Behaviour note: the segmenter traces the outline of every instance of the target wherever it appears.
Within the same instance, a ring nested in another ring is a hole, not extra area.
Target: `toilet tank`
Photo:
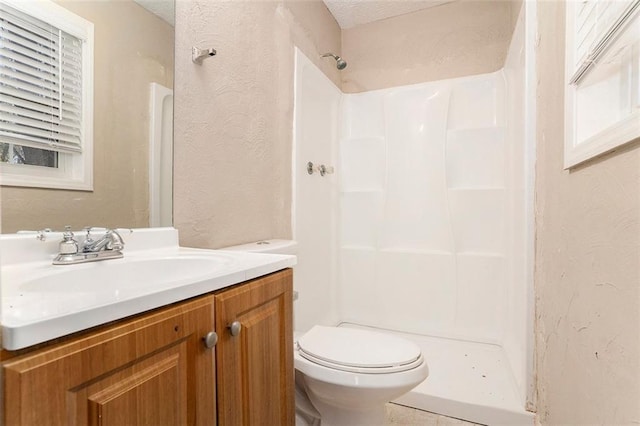
[[[291,255],[297,255],[297,242],[293,240],[273,239],[269,240],[263,240],[255,242],[221,248],[219,250],[232,251],[238,251],[259,253]],[[293,291],[293,299],[295,302],[298,298],[298,291]]]
[[[239,251],[261,253],[276,254],[297,255],[297,242],[293,240],[273,239],[269,240],[265,240],[239,245],[220,248],[220,250],[231,251]]]

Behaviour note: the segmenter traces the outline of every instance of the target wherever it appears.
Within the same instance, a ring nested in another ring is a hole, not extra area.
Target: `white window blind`
[[[615,149],[640,137],[640,78],[640,0],[582,0],[566,2],[565,111],[564,166],[570,168]]]
[[[0,3],[0,142],[9,143],[61,152],[82,152],[82,91],[83,87],[82,66],[83,41],[49,24]]]
[[[569,83],[576,85],[605,52],[625,28],[632,19],[634,15],[640,8],[640,0],[583,0],[575,7],[574,32],[574,51],[575,67]]]

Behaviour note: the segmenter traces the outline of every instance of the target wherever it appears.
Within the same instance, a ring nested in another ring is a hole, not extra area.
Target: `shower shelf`
[[[475,126],[457,128],[447,129],[447,133],[468,132],[488,130],[506,130],[506,126],[504,125],[486,125],[482,126]]]
[[[379,252],[384,253],[398,253],[415,254],[438,255],[443,255],[448,256],[456,254],[447,250],[428,249],[424,249],[407,247],[387,247],[385,248],[379,248]]]
[[[470,257],[501,258],[505,257],[505,253],[493,252],[467,251],[457,253],[445,250],[425,249],[416,249],[396,247],[388,248],[381,248],[369,245],[347,244],[339,246],[339,250],[364,251],[374,251],[384,253],[398,253],[417,254],[440,255],[455,255],[463,257]]]
[[[491,252],[469,251],[465,251],[463,252],[457,252],[456,255],[458,256],[479,257],[501,258],[505,257],[504,253],[495,252]]]
[[[501,191],[505,191],[506,188],[502,187],[448,187],[450,188],[446,188],[450,191]]]
[[[507,189],[504,187],[448,187],[447,190],[452,191],[471,191],[469,192],[478,191],[504,191]],[[385,192],[385,190],[381,188],[357,188],[355,189],[341,189],[340,193],[344,194],[357,193],[378,193]]]
[[[340,192],[344,194],[355,193],[380,193],[384,191],[383,189],[379,188],[364,188],[360,189],[344,189],[340,191]]]
[[[453,255],[454,253],[445,250],[425,249],[418,249],[399,247],[391,247],[383,248],[371,246],[351,244],[341,245],[340,248],[342,250],[349,250],[370,251],[368,252],[374,251],[382,253],[396,253],[417,254],[440,255]]]
[[[370,251],[375,251],[379,250],[376,247],[368,245],[347,244],[349,245],[343,245],[339,247],[339,249],[344,250],[351,250]]]
[[[385,136],[378,134],[369,134],[371,135],[363,134],[359,134],[359,135],[344,137],[340,139],[339,143],[341,144],[364,143],[368,144],[373,143],[381,143],[385,141]]]

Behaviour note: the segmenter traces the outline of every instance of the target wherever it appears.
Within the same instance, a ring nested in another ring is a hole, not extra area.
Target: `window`
[[[566,42],[565,141],[565,168],[569,168],[640,137],[640,0],[581,0],[567,2]]]
[[[27,2],[16,0],[0,0],[0,181],[1,185],[88,190],[92,190],[93,88],[93,24],[83,19],[50,1]]]

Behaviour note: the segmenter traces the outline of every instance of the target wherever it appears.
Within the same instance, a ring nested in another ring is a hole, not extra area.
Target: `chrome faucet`
[[[92,227],[84,228],[87,233],[83,242],[79,245],[74,235],[69,226],[66,226],[60,246],[59,253],[53,261],[53,265],[66,265],[90,262],[111,259],[123,258],[124,241],[120,234],[115,230],[111,229],[107,229],[102,237],[96,240],[92,238],[91,234]]]
[[[97,240],[93,240],[90,234],[92,228],[86,228],[87,234],[85,239],[82,244],[82,252],[86,253],[93,252],[91,253],[99,252],[103,250],[114,250],[121,251],[124,247],[124,242],[120,234],[115,230],[107,229],[103,237]]]

